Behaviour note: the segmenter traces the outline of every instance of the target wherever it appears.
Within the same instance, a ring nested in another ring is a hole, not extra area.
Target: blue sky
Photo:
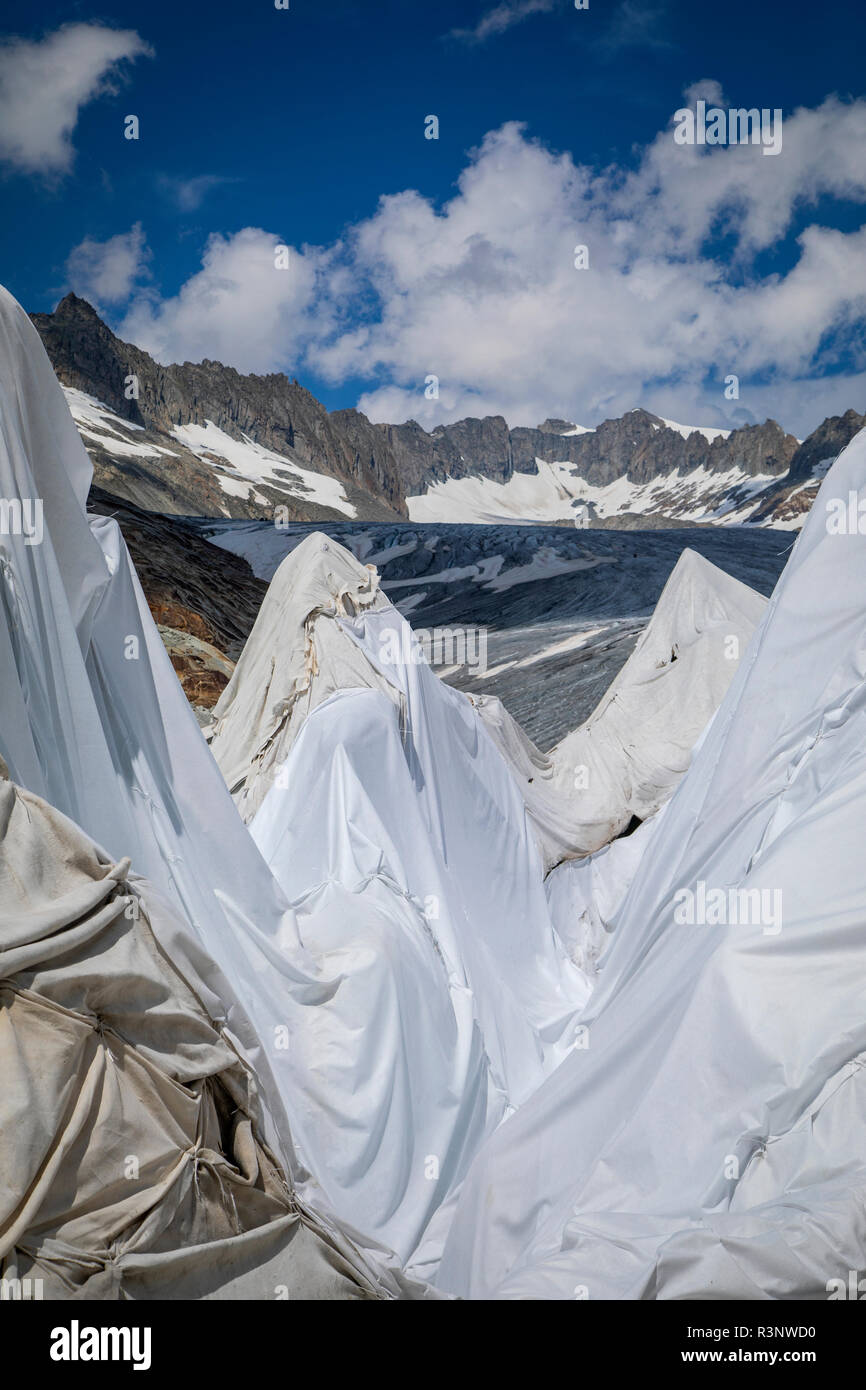
[[[861,230],[866,199],[866,104],[862,102],[866,12],[849,4],[732,0],[724,6],[601,0],[578,12],[570,0],[471,0],[433,5],[411,0],[292,0],[288,13],[263,0],[245,4],[39,4],[5,0],[3,34],[34,46],[0,49],[1,279],[29,310],[49,309],[70,285],[94,299],[110,323],[163,358],[217,356],[247,370],[288,370],[332,407],[359,403],[377,418],[443,419],[501,410],[514,425],[561,413],[589,424],[634,404],[725,425],[772,414],[801,434],[831,410],[866,406]],[[673,151],[671,118],[701,93],[725,105],[782,108],[787,139],[778,159],[752,149],[687,152]],[[292,248],[291,269],[279,282],[262,261],[278,241]],[[53,110],[57,65],[76,76],[68,101]],[[576,242],[590,246],[590,269],[580,273],[567,261]],[[142,122],[139,141],[123,140],[123,117],[133,112]],[[739,398],[726,400],[721,384],[730,371],[739,377]],[[424,117],[439,116],[440,139],[424,140]],[[429,375],[439,377],[439,398],[424,395]]]

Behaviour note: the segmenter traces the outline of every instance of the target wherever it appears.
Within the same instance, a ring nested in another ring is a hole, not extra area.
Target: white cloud
[[[128,233],[119,234],[101,243],[88,237],[72,250],[66,262],[67,279],[72,289],[98,306],[125,303],[147,272],[147,263],[150,257],[141,223],[135,223]]]
[[[472,29],[454,29],[449,36],[471,43],[482,43],[492,37],[497,36],[535,14],[550,12],[554,8],[555,0],[504,0],[484,14]]]
[[[123,63],[152,53],[149,47],[135,31],[111,29],[98,24],[76,23],[66,25],[37,42],[16,38],[0,43],[0,162],[25,172],[57,175],[69,169],[75,157],[71,139],[81,107],[113,88]]]
[[[323,336],[334,324],[328,303],[316,306],[316,279],[323,253],[291,251],[288,269],[277,268],[277,248],[284,244],[281,237],[258,228],[246,228],[231,236],[212,235],[207,243],[201,269],[184,284],[176,297],[161,300],[154,292],[140,294],[131,305],[120,328],[121,336],[142,346],[162,362],[214,358],[249,373],[289,369],[299,360],[311,336]]]
[[[753,258],[787,232],[796,211],[825,193],[866,202],[866,169],[856,155],[866,137],[866,104],[829,101],[816,111],[798,111],[787,122],[778,173],[767,174],[759,146],[703,150],[675,145],[669,130],[658,135],[632,173],[613,168],[596,175],[528,140],[518,125],[490,134],[459,180],[457,196],[439,212],[414,193],[383,200],[375,216],[355,231],[355,274],[370,280],[381,309],[361,331],[320,346],[312,361],[334,381],[377,370],[387,384],[366,393],[359,404],[376,419],[418,418],[425,423],[495,410],[514,423],[534,423],[550,414],[589,423],[638,405],[724,424],[738,408],[760,418],[773,413],[780,386],[797,381],[800,393],[782,391],[791,411],[790,428],[809,429],[823,416],[821,375],[836,368],[839,337],[855,351],[866,302],[866,234],[809,227],[798,240],[797,260],[787,274],[756,275]],[[734,247],[734,264],[712,254],[712,235],[724,228]],[[723,387],[729,372],[741,377],[740,402],[725,402]],[[577,243],[589,246],[590,270],[574,270],[572,252]],[[428,373],[440,377],[440,400],[427,402],[422,387]]]
[[[639,167],[622,179],[619,188],[610,194],[611,212],[633,221],[645,241],[672,237],[671,250],[679,255],[698,256],[703,241],[721,226],[734,236],[739,255],[745,259],[770,246],[786,233],[795,211],[817,202],[824,195],[866,202],[866,166],[860,154],[866,132],[866,101],[842,102],[832,96],[816,109],[801,108],[783,120],[783,153],[771,161],[762,157],[761,147],[736,145],[713,148],[675,145],[670,129],[660,133],[645,151]],[[697,94],[724,106],[719,84],[703,82],[686,93],[691,101]],[[737,105],[760,107],[762,93]]]
[[[773,415],[799,435],[844,405],[866,408],[861,389],[866,363],[862,324],[866,311],[866,229],[847,231],[807,223],[809,210],[823,196],[866,203],[866,101],[843,102],[831,97],[815,110],[798,110],[785,120],[783,152],[769,161],[758,146],[697,148],[674,144],[671,125],[646,146],[634,167],[592,170],[544,147],[514,122],[488,134],[460,174],[455,196],[441,208],[411,189],[382,199],[376,212],[331,247],[296,252],[289,272],[273,271],[274,234],[251,228],[209,241],[201,270],[169,301],[146,295],[134,301],[121,330],[164,359],[216,357],[250,371],[289,370],[339,383],[360,379],[372,383],[358,404],[376,420],[418,419],[425,424],[496,412],[515,424],[532,424],[553,415],[591,424],[640,404],[670,417],[721,425]],[[801,229],[782,273],[764,255],[792,232]],[[740,400],[725,401],[724,378],[732,372],[740,378]],[[589,246],[590,269],[574,269],[574,248]],[[425,399],[425,379],[432,374],[440,379],[439,400]],[[841,371],[854,396],[840,398]]]

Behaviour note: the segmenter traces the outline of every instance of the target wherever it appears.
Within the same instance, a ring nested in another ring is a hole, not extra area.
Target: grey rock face
[[[685,438],[677,431],[665,426],[659,417],[639,409],[630,412],[618,420],[605,421],[594,433],[578,436],[564,442],[572,444],[578,472],[595,485],[603,486],[624,475],[632,482],[640,484],[676,471],[687,472],[701,466],[719,474],[737,466],[750,474],[785,472],[797,447],[795,436],[786,434],[775,421],[769,420],[760,426],[747,426],[732,432],[727,439],[718,436],[711,443],[696,430]]]
[[[593,431],[577,435],[564,432],[574,428],[564,421],[546,421],[541,428],[517,427],[509,431],[503,417],[465,420],[426,432],[414,420],[402,426],[382,426],[395,453],[408,496],[422,492],[430,483],[477,474],[505,483],[514,473],[537,473],[537,459],[569,463],[579,475],[594,486],[604,486],[625,475],[631,482],[640,484],[676,471],[687,472],[701,466],[721,474],[736,466],[751,475],[784,473],[799,445],[795,437],[784,432],[775,420],[734,430],[727,439],[718,437],[711,442],[695,431],[687,439],[646,410],[637,409],[620,418],[605,421]]]
[[[862,415],[850,408],[844,415],[828,418],[800,445],[791,461],[789,482],[804,481],[811,478],[816,467],[830,459],[835,459],[859,431],[866,426],[866,414]]]
[[[866,427],[866,414],[862,415],[851,409],[841,416],[826,418],[798,448],[792,458],[789,471],[767,490],[752,518],[756,522],[794,524],[810,509],[829,466],[860,430]]]
[[[245,376],[214,361],[162,366],[140,349],[117,338],[87,302],[70,293],[51,315],[37,314],[32,317],[61,382],[97,397],[124,419],[155,434],[168,434],[179,425],[203,425],[209,420],[235,439],[244,435],[279,454],[290,454],[300,465],[343,482],[352,501],[370,499],[374,506],[360,508],[362,515],[383,517],[406,512],[398,476],[383,439],[378,436],[379,454],[373,467],[359,457],[347,435],[309,391],[283,375]],[[125,381],[130,374],[138,377],[139,399],[126,400]],[[262,514],[262,506],[239,510],[222,494],[219,500],[239,516]],[[202,496],[202,514],[213,514],[212,499]],[[183,459],[184,468],[176,467],[180,486],[187,480],[180,476],[189,460]]]
[[[421,493],[432,483],[479,474],[500,481],[507,481],[513,471],[511,442],[507,424],[503,417],[487,417],[483,419],[468,419],[446,426],[438,426],[429,434],[413,419],[402,425],[386,425],[381,427],[395,456],[408,496]]]

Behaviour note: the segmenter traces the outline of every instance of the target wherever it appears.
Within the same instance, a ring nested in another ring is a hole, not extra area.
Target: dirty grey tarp
[[[260,1137],[258,1096],[251,1074],[203,1004],[208,988],[196,978],[182,978],[156,941],[149,920],[171,913],[145,881],[132,875],[128,861],[113,864],[62,814],[10,782],[0,769],[0,1277],[40,1280],[45,1298],[365,1298],[381,1296],[381,1289],[361,1272],[350,1246],[298,1202],[286,1177]]]

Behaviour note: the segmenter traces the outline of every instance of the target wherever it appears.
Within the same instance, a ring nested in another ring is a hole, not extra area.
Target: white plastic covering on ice
[[[236,1043],[257,1074],[267,1119],[267,1133],[307,1201],[326,1211],[323,1195],[303,1166],[322,1159],[321,1144],[334,1130],[342,1099],[329,1071],[310,1063],[298,1039],[312,1039],[319,1006],[339,992],[342,974],[328,958],[311,955],[300,939],[296,919],[239,817],[163,648],[116,522],[84,514],[92,468],[36,331],[12,297],[0,289],[0,497],[7,502],[0,541],[0,752],[13,779],[74,820],[115,862],[126,857],[178,911],[163,945],[177,963],[189,958],[209,991],[210,1015]],[[340,1235],[352,1261],[387,1293],[403,1287],[391,1271]]]
[[[618,838],[595,853],[581,858],[569,859],[558,865],[545,879],[545,890],[554,927],[575,961],[594,983],[600,958],[616,925],[616,919],[641,860],[648,849],[664,814],[665,807],[641,824],[632,834]]]
[[[18,305],[0,296],[0,358],[9,366],[1,388],[0,496],[43,504],[41,543],[12,526],[3,538],[0,601],[0,747],[13,779],[68,815],[115,860],[125,856],[180,910],[170,952],[196,952],[218,1014],[256,1071],[277,1144],[304,1197],[408,1257],[434,1214],[454,1190],[482,1136],[549,1073],[569,1047],[575,1013],[588,996],[588,984],[554,934],[544,896],[540,859],[517,788],[466,699],[443,686],[426,666],[375,675],[376,652],[364,651],[365,632],[339,627],[335,613],[311,650],[303,622],[296,651],[280,612],[270,634],[272,666],[285,651],[287,675],[313,675],[317,701],[332,639],[340,644],[341,680],[356,687],[370,681],[367,697],[335,695],[312,712],[302,730],[313,761],[272,792],[290,808],[289,833],[308,837],[310,858],[300,897],[294,894],[299,863],[284,866],[284,844],[273,858],[293,897],[291,907],[241,820],[170,666],[115,522],[83,512],[92,470],[37,335]],[[397,849],[389,858],[384,832],[364,819],[378,798]],[[373,588],[371,573],[358,565],[361,580],[350,613]],[[383,757],[373,770],[364,761],[376,735]],[[453,757],[433,767],[433,748],[453,745]],[[372,606],[365,620],[403,621]],[[299,584],[321,588],[314,563]],[[414,753],[403,752],[408,720]],[[329,554],[327,573],[344,560]]]
[[[866,860],[861,849],[866,778],[866,540],[853,525],[843,535],[828,532],[826,503],[834,498],[866,505],[866,433],[850,443],[827,477],[745,660],[637,869],[603,961],[599,984],[583,1016],[589,1039],[484,1147],[463,1187],[439,1275],[441,1287],[478,1297],[826,1298],[832,1283],[866,1267],[866,1022],[862,965],[866,948]]]
[[[391,608],[379,587],[375,569],[360,564],[342,547],[316,532],[305,539],[281,566],[279,581],[270,584],[255,624],[230,681],[215,708],[208,738],[244,821],[253,819],[307,716],[339,689],[372,687],[397,698],[393,685],[376,671],[334,619],[368,608]]]
[[[314,1025],[294,1039],[298,1057],[332,1087],[333,1113],[310,1114],[310,1126],[321,1125],[316,1149],[328,1158],[315,1169],[334,1207],[423,1268],[437,1259],[439,1237],[431,1233],[417,1249],[430,1218],[454,1192],[476,1147],[507,1111],[524,1101],[567,1053],[590,985],[553,930],[544,890],[541,857],[517,785],[466,697],[443,684],[427,664],[407,623],[376,590],[371,572],[323,535],[314,534],[283,561],[217,713],[211,746],[246,809],[265,796],[251,832],[292,905],[302,942],[339,980],[339,987],[318,1009]]]
[[[255,1068],[269,1132],[302,1198],[359,1287],[393,1296],[409,1291],[370,1236],[395,1249],[440,1288],[477,1297],[826,1296],[827,1282],[866,1265],[866,1011],[859,976],[866,942],[860,815],[866,786],[866,564],[860,534],[828,535],[824,500],[866,493],[866,437],[853,441],[826,480],[799,544],[708,732],[664,814],[582,863],[563,864],[544,892],[543,865],[563,837],[567,853],[603,844],[631,815],[647,816],[665,801],[721,694],[761,601],[688,558],[676,574],[678,602],[663,605],[593,720],[555,750],[551,785],[578,764],[608,793],[590,817],[598,836],[579,845],[556,825],[554,800],[529,795],[494,721],[440,681],[422,659],[403,620],[376,592],[374,576],[323,538],[310,538],[300,571],[280,573],[218,717],[213,744],[246,815],[254,813],[251,836],[183,698],[114,522],[84,515],[91,468],[32,324],[0,292],[0,498],[30,505],[4,511],[0,538],[0,751],[14,779],[76,822],[105,851],[107,863],[128,856],[175,910],[151,923],[173,965],[207,997],[207,1017]]]
[[[417,1248],[427,1223],[457,1189],[473,1151],[499,1120],[534,1091],[574,1045],[596,952],[584,948],[586,912],[560,901],[557,933],[543,887],[542,846],[556,859],[604,844],[637,813],[655,809],[688,763],[692,745],[730,677],[764,600],[690,553],[681,561],[639,646],[617,681],[618,701],[607,701],[582,733],[581,752],[591,762],[590,790],[576,793],[554,774],[532,785],[519,759],[543,759],[497,702],[471,701],[439,680],[425,660],[408,624],[378,590],[374,573],[325,536],[313,533],[282,562],[216,716],[210,743],[245,816],[260,806],[250,825],[253,836],[292,905],[305,946],[341,970],[341,989],[319,1009],[308,1061],[329,1075],[345,1121],[336,1134],[330,1121],[317,1141],[317,1172],[334,1207],[426,1269],[436,1262],[442,1218]],[[356,1039],[375,1009],[376,1084],[368,1052]],[[632,723],[628,750],[619,755],[614,742],[623,719]],[[613,857],[618,864],[634,860],[639,838]],[[297,1036],[298,1055],[306,1055],[307,1036]]]
[[[688,766],[694,746],[725,693],[767,604],[764,598],[693,551],[686,548],[677,563],[635,648],[590,717],[548,754],[541,753],[496,698],[473,697],[487,729],[516,775],[541,846],[547,871],[566,858],[595,851],[620,835],[633,818],[648,819],[667,801]]]

